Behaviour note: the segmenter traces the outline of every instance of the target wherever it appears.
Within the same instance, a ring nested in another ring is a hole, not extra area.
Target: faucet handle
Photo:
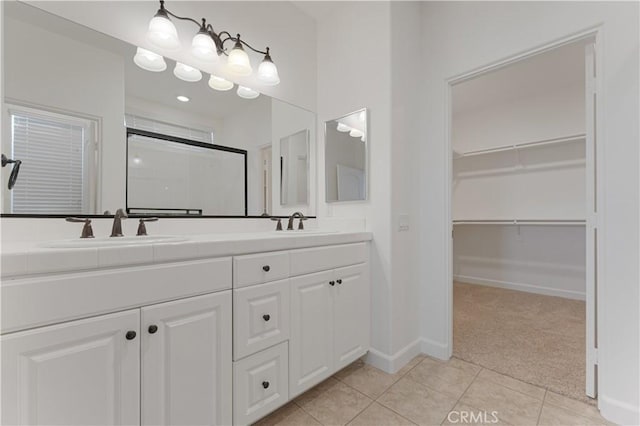
[[[150,217],[148,218],[140,218],[139,221],[139,225],[137,231],[137,236],[148,236],[146,228],[145,223],[146,222],[151,222],[158,221],[158,217]]]
[[[91,220],[88,218],[68,217],[64,219],[68,222],[80,223],[84,223],[84,224],[80,238],[94,238],[93,232],[91,224]]]
[[[273,221],[277,221],[276,231],[280,231],[284,230],[282,228],[281,218],[275,217],[274,217],[269,218]]]
[[[298,231],[299,230],[304,230],[304,228],[303,221],[306,221],[308,218],[304,216],[301,216],[299,219]]]

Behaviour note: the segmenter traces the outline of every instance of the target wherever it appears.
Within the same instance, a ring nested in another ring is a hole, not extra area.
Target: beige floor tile
[[[387,408],[375,402],[370,405],[370,406],[357,416],[354,420],[349,423],[350,426],[407,426],[416,425],[414,423]]]
[[[256,426],[320,426],[321,424],[308,414],[302,410],[299,406],[292,402],[291,402],[254,424]]]
[[[542,426],[580,426],[603,425],[611,424],[602,419],[601,421],[593,418],[580,416],[574,412],[567,409],[550,404],[545,403],[542,408],[542,412],[538,424]]]
[[[460,403],[488,412],[497,411],[499,418],[509,423],[516,425],[535,425],[537,421],[540,411],[542,405],[542,401],[493,382],[482,378],[476,378],[460,400]]]
[[[427,357],[423,360],[406,375],[407,378],[424,385],[436,391],[449,394],[457,399],[461,396],[471,383],[480,369],[480,367],[474,365],[457,359],[452,359],[447,362],[435,360]]]
[[[333,377],[339,380],[342,380],[342,378],[347,376],[353,372],[361,368],[366,365],[363,359],[358,359],[352,363],[335,374],[334,373]]]
[[[315,398],[340,382],[333,377],[331,377],[305,392],[294,399],[294,402],[300,406],[303,406],[307,402]]]
[[[412,421],[421,425],[439,425],[445,418],[448,412],[455,406],[456,398],[444,393],[437,392],[406,377],[404,377],[397,382],[377,400],[379,403]]]
[[[583,417],[591,418],[600,424],[607,424],[607,421],[601,416],[597,407],[592,405],[581,402],[550,391],[548,391],[546,396],[544,405],[551,405],[565,409]]]
[[[355,369],[348,374],[340,378],[341,381],[373,399],[376,399],[394,383],[398,380],[399,376],[389,374],[369,365],[363,365],[362,367]]]
[[[336,382],[326,387],[321,391],[316,393],[311,397],[296,401],[302,409],[324,425],[345,425],[354,418],[373,401],[361,393],[339,381],[334,381]]]
[[[546,390],[544,389],[501,374],[492,371],[487,369],[482,369],[477,377],[488,380],[511,389],[533,397],[540,400],[544,399]]]
[[[402,377],[422,361],[426,356],[422,354],[420,354],[415,357],[408,363],[399,370],[396,374],[396,376],[398,376]]]
[[[504,421],[495,412],[481,410],[462,404],[458,403],[449,413],[443,424],[444,425],[462,425],[466,426],[489,425],[511,426],[510,424]]]

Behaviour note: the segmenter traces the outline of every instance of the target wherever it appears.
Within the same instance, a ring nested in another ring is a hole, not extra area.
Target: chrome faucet
[[[287,230],[293,230],[293,223],[295,218],[299,218],[300,219],[299,223],[298,230],[304,230],[303,221],[307,219],[301,212],[294,212],[289,218],[288,223]]]
[[[121,220],[127,218],[127,214],[122,210],[124,209],[117,209],[117,210],[115,214],[110,237],[122,237],[123,235],[122,231]]]

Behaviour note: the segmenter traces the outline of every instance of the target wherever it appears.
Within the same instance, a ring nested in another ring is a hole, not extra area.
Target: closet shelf
[[[548,219],[502,219],[500,220],[453,220],[453,225],[526,225],[555,226],[582,226],[586,225],[586,220]]]
[[[483,155],[507,151],[523,149],[548,145],[553,145],[567,143],[581,140],[585,140],[586,136],[584,133],[579,134],[543,140],[533,141],[510,145],[505,145],[486,149],[469,151],[458,153],[454,152],[454,159]]]

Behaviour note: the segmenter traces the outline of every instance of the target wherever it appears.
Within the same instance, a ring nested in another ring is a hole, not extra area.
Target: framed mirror
[[[325,121],[325,154],[326,202],[362,201],[367,199],[368,177],[368,126],[367,109],[364,108],[333,120]]]
[[[126,208],[130,214],[190,217],[240,217],[285,216],[299,210],[314,217],[316,116],[313,112],[256,92],[248,96],[235,85],[223,87],[204,71],[198,81],[186,81],[176,76],[177,63],[165,57],[162,66],[150,69],[135,46],[21,2],[8,2],[4,4],[3,25],[4,97],[2,101],[3,126],[1,151],[9,165],[1,170],[1,214],[6,215],[31,216],[91,216]],[[13,189],[8,189],[12,166],[19,160],[20,168]],[[279,165],[282,157],[291,167],[281,172]]]

